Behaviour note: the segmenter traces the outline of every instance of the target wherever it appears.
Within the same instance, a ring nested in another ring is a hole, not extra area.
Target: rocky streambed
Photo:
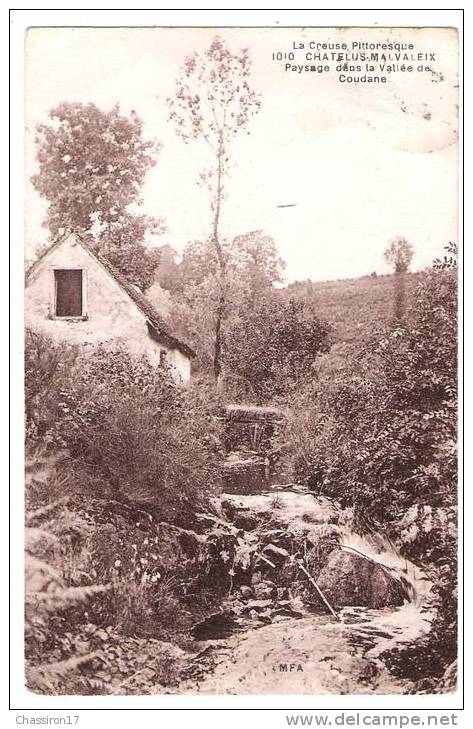
[[[411,679],[391,672],[386,656],[422,640],[428,634],[435,612],[430,600],[431,582],[418,568],[401,557],[394,547],[379,535],[360,535],[353,532],[350,512],[341,512],[330,502],[298,489],[283,487],[262,494],[224,495],[215,502],[213,513],[200,515],[210,531],[207,537],[214,549],[209,576],[226,583],[218,609],[198,622],[191,630],[197,651],[186,659],[178,692],[217,694],[407,693],[416,689]]]
[[[310,615],[297,620],[293,618],[261,627],[213,643],[204,660],[199,655],[200,666],[194,666],[194,676],[180,688],[184,691],[215,694],[322,694],[407,693],[413,688],[412,682],[393,676],[379,657],[383,651],[401,642],[416,640],[428,627],[429,617],[421,618],[411,610],[398,609],[393,613],[386,611],[370,611],[360,608],[343,608],[338,619],[323,615]]]

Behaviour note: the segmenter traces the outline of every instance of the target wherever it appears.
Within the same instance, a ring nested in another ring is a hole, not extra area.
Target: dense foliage
[[[286,302],[278,297],[273,296],[256,300],[252,308],[245,308],[241,316],[234,320],[229,327],[226,351],[229,384],[249,400],[255,400],[260,403],[268,402],[277,397],[288,396],[305,380],[313,377],[317,358],[320,354],[328,351],[330,347],[329,326],[318,319],[313,307],[301,301],[290,300]]]
[[[177,666],[182,663],[182,649],[167,642],[170,634],[178,640],[192,618],[187,605],[187,594],[198,571],[196,563],[200,556],[196,549],[191,556],[182,548],[179,537],[182,533],[189,541],[188,532],[156,521],[151,513],[116,501],[81,496],[52,456],[34,449],[27,464],[27,488],[25,616],[26,679],[29,688],[37,693],[60,694],[143,693],[153,689],[165,690],[177,682]],[[69,494],[51,502],[51,495],[58,491]]]
[[[133,358],[126,349],[101,346],[73,347],[56,342],[38,332],[27,331],[25,352],[26,438],[27,468],[26,491],[27,516],[26,541],[26,671],[28,688],[41,693],[142,693],[154,685],[161,691],[174,684],[183,653],[178,646],[205,597],[205,589],[198,599],[190,597],[205,560],[198,534],[194,533],[198,512],[209,508],[209,497],[218,490],[220,467],[219,425],[214,416],[219,404],[205,387],[182,387],[176,383],[170,370],[153,368],[146,359]]]
[[[99,496],[110,496],[146,506],[166,516],[168,521],[184,522],[190,519],[202,495],[210,493],[218,481],[218,427],[211,413],[211,403],[203,404],[203,394],[192,388],[185,390],[176,384],[169,371],[152,367],[146,359],[135,359],[124,349],[111,350],[100,345],[80,351],[55,343],[39,334],[30,332],[27,337],[26,356],[26,394],[28,439],[30,444],[47,444],[50,450],[61,450],[67,470],[81,490]]]
[[[385,328],[362,348],[344,350],[345,357],[319,368],[319,376],[295,402],[284,439],[297,476],[315,490],[338,499],[342,505],[354,507],[360,528],[372,528],[373,524],[396,540],[405,555],[416,561],[435,567],[435,591],[439,611],[419,673],[440,673],[456,655],[457,471],[457,268],[444,260],[419,284],[404,324]]]
[[[315,305],[301,297],[292,298],[279,292],[273,285],[281,280],[283,265],[277,254],[274,241],[259,230],[237,237],[223,247],[229,276],[226,284],[225,307],[221,320],[221,383],[227,399],[263,403],[280,396],[289,395],[300,379],[312,376],[314,364],[319,354],[328,351],[330,344],[330,326],[319,318]],[[195,241],[187,246],[180,262],[172,266],[172,277],[162,278],[170,288],[171,304],[170,319],[173,327],[185,340],[192,341],[198,353],[194,371],[209,372],[212,366],[214,347],[215,308],[218,302],[220,287],[216,257],[211,245]]]
[[[159,259],[156,251],[148,250],[145,244],[147,237],[162,232],[162,221],[131,211],[129,206],[140,204],[141,191],[147,172],[154,166],[159,145],[153,140],[144,140],[142,136],[142,122],[134,111],[129,117],[120,113],[118,106],[109,111],[103,111],[93,104],[63,103],[50,111],[51,124],[38,124],[36,140],[39,171],[32,179],[35,188],[49,203],[45,224],[49,230],[53,239],[65,231],[73,230],[84,236],[131,280],[143,289],[151,285]]]
[[[164,369],[156,369],[119,348],[113,350],[100,346],[81,348],[56,343],[39,333],[27,332],[26,353],[27,452],[33,465],[27,495],[27,675],[29,688],[45,693],[136,693],[171,689],[182,680],[182,650],[196,621],[239,582],[242,563],[246,570],[257,550],[254,532],[244,534],[232,524],[227,531],[208,500],[220,478],[220,428],[214,416],[222,405],[207,380],[183,390]],[[337,341],[311,301],[274,291],[268,278],[254,277],[250,286],[238,286],[234,293],[239,316],[227,320],[226,360],[230,371],[249,384],[244,396],[264,401],[278,397],[290,407],[290,418],[272,445],[289,460],[299,481],[351,508],[357,530],[376,530],[390,537],[404,556],[421,565],[434,582],[433,602],[438,614],[425,641],[392,650],[381,659],[403,678],[424,679],[418,690],[435,690],[434,680],[456,656],[456,314],[456,269],[445,259],[419,281],[403,324],[390,323],[356,342]],[[193,268],[194,285],[201,285],[199,268]]]
[[[414,503],[445,504],[445,499],[454,497],[456,483],[456,274],[450,271],[435,271],[418,289],[407,326],[388,329],[347,361],[347,366],[312,385],[313,393],[311,405],[313,427],[310,435],[304,426],[300,431],[307,433],[302,446],[293,445],[301,453],[297,467],[310,484],[346,501],[353,502],[383,521],[395,519]]]

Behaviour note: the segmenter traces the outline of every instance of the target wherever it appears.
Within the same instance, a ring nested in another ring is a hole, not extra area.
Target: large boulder
[[[362,606],[370,608],[378,608],[402,605],[405,599],[405,593],[401,584],[380,565],[370,560],[337,549],[331,552],[325,565],[318,576],[317,584],[334,608],[338,608],[346,606]]]

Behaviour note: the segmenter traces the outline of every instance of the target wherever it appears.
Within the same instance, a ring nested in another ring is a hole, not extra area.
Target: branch
[[[341,620],[330,604],[319,587],[314,579],[307,570],[302,564],[299,560],[295,559],[296,563],[301,570],[307,577],[316,590],[319,595],[324,603],[327,607],[335,619]]]

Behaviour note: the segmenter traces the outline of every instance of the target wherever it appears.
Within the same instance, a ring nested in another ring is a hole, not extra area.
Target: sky
[[[458,240],[457,37],[453,29],[219,28],[218,33],[233,51],[248,47],[252,62],[251,85],[261,96],[261,110],[232,145],[232,168],[222,215],[222,231],[227,239],[259,228],[274,238],[280,256],[286,261],[286,280],[333,280],[389,271],[382,254],[389,240],[400,235],[408,239],[415,249],[414,269],[423,268],[442,252],[446,242]],[[49,111],[62,101],[92,102],[106,111],[118,102],[123,114],[135,110],[144,122],[144,136],[158,139],[162,145],[156,166],[149,172],[143,191],[143,213],[165,218],[167,230],[154,244],[168,243],[180,252],[188,241],[207,238],[211,226],[208,194],[197,186],[198,173],[212,162],[205,142],[184,145],[169,121],[165,98],[172,96],[176,77],[187,54],[206,50],[217,31],[209,28],[30,28],[26,37],[26,256],[48,239],[42,224],[46,208],[28,180],[36,170],[34,135],[36,124],[47,122]],[[393,73],[386,84],[341,84],[335,69],[323,74],[287,72],[283,63],[272,59],[273,52],[290,52],[294,43],[320,42],[413,42],[416,52],[435,52],[435,72]]]

